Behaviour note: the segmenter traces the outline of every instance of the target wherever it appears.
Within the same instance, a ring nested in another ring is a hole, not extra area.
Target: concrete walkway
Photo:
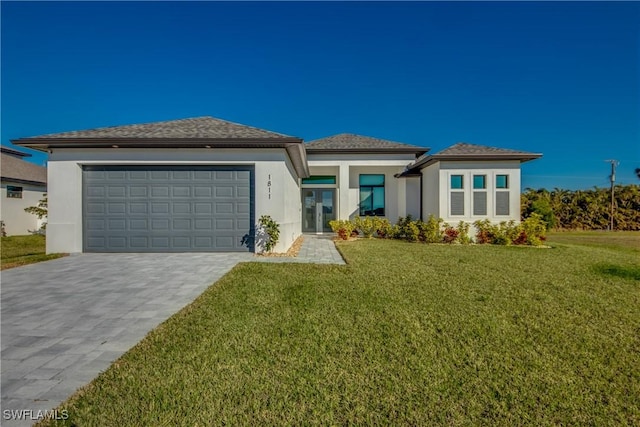
[[[1,426],[29,426],[36,420],[29,419],[40,411],[51,410],[95,377],[157,326],[192,301],[238,263],[243,261],[345,264],[329,235],[305,235],[298,257],[258,257],[250,253],[207,254],[203,253],[156,254],[82,254],[7,270],[1,273],[1,405],[3,411],[32,411],[24,414],[28,420],[8,420],[2,412]]]
[[[327,235],[305,234],[303,237],[303,243],[297,257],[264,257],[256,256],[253,261],[262,262],[289,263],[305,263],[328,264],[345,264],[344,260],[337,250],[333,241],[333,235]]]

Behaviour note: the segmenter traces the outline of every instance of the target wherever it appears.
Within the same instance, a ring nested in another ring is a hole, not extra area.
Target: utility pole
[[[614,198],[615,186],[614,188],[615,180],[615,172],[616,168],[619,164],[618,160],[609,159],[611,160],[605,160],[605,162],[609,162],[611,165],[611,173],[610,177],[611,193],[610,219],[610,231],[614,231]]]

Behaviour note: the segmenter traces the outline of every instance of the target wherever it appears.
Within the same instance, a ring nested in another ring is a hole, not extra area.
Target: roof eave
[[[306,149],[307,154],[413,154],[417,157],[422,155],[427,152],[428,152],[429,148],[417,147],[418,148],[411,147],[403,148],[405,147],[395,148],[342,148],[338,149],[334,148],[327,149],[319,148],[312,148],[307,146]]]
[[[306,154],[302,139],[293,137],[274,138],[186,138],[182,139],[170,138],[87,138],[70,139],[58,138],[53,139],[43,138],[27,138],[12,140],[14,144],[46,152],[52,149],[67,148],[113,148],[117,149],[126,148],[204,148],[208,149],[223,148],[285,148],[299,177],[303,178],[309,176]]]
[[[46,182],[23,179],[5,176],[1,176],[0,181],[7,182],[13,182],[20,183],[28,185],[41,186],[47,186]]]
[[[123,147],[176,148],[183,148],[186,146],[203,147],[206,145],[226,147],[236,144],[240,144],[244,145],[253,143],[272,144],[303,143],[302,139],[293,137],[253,138],[141,138],[111,137],[109,138],[22,138],[11,141],[13,144],[30,148],[37,147],[37,149],[58,148],[91,148],[116,145]]]
[[[437,154],[423,158],[409,167],[406,172],[399,174],[402,176],[409,176],[417,170],[420,170],[440,161],[466,161],[489,160],[498,160],[502,161],[511,160],[518,160],[522,163],[542,157],[542,153],[501,153],[499,154],[495,153],[493,154],[477,154],[455,155],[439,155]]]

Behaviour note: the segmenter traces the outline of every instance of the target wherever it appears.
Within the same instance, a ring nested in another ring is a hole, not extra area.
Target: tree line
[[[546,222],[549,229],[605,230],[610,228],[611,212],[611,193],[609,188],[596,188],[587,190],[566,190],[557,188],[553,190],[527,188],[521,195],[521,211],[523,220],[535,212],[542,216]],[[614,211],[613,218],[614,230],[640,230],[640,185],[629,184],[631,185],[616,185],[614,195]]]

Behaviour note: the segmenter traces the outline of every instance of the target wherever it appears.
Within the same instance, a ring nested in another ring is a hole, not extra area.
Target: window
[[[495,195],[496,211],[495,210],[496,215],[510,215],[510,191],[496,191]],[[496,175],[496,189],[509,189],[509,175]]]
[[[509,188],[508,183],[509,185],[508,179],[508,175],[496,175],[496,188],[501,189],[505,189]]]
[[[509,215],[509,203],[510,205],[509,193],[508,191],[496,191],[496,215]]]
[[[328,176],[318,175],[316,176],[311,176],[308,178],[303,178],[302,180],[302,184],[336,184],[336,176]]]
[[[474,190],[473,195],[473,215],[480,216],[487,215],[487,202],[486,179],[486,175],[473,175],[473,186]]]
[[[450,191],[450,201],[450,215],[464,215],[465,211],[464,206],[464,201],[465,195],[464,191],[459,191],[464,189],[464,182],[463,175],[450,175]]]
[[[22,187],[12,186],[7,186],[7,198],[22,198],[22,193],[23,189]]]
[[[476,189],[486,189],[486,175],[474,175],[473,178],[473,188]]]
[[[360,207],[359,212],[360,216],[385,216],[385,190],[384,186],[385,182],[385,176],[382,174],[362,174],[359,176],[360,196]]]

